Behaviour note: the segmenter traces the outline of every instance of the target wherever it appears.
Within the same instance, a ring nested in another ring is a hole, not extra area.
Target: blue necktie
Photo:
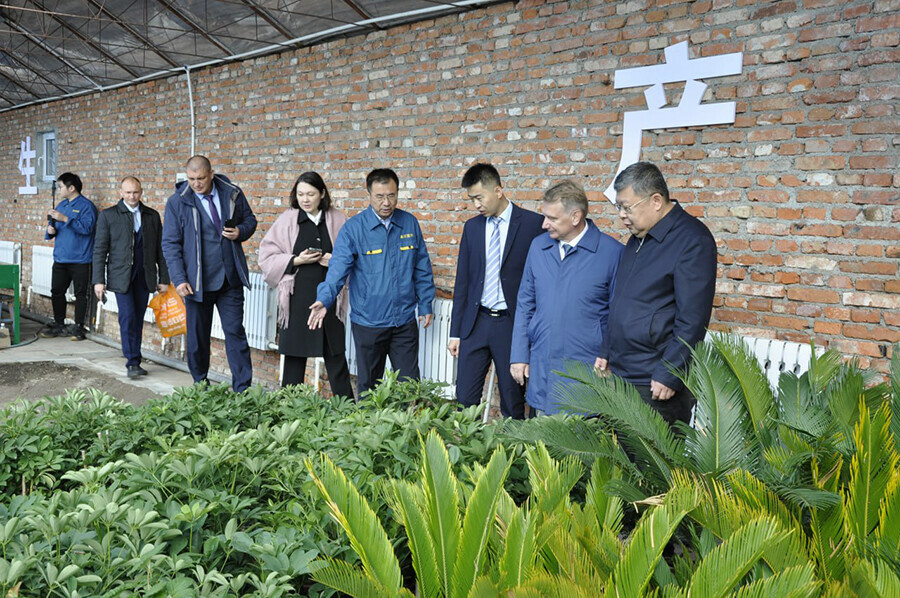
[[[563,243],[564,257],[568,257],[575,248],[567,243]]]
[[[218,211],[213,201],[213,197],[210,193],[210,195],[203,195],[203,198],[207,201],[209,205],[211,218],[215,227],[218,232],[222,233],[222,226]]]
[[[486,307],[493,308],[500,302],[500,274],[501,258],[500,235],[500,223],[501,219],[498,217],[492,217],[488,220],[493,224],[488,246],[485,279],[485,295],[488,302]]]

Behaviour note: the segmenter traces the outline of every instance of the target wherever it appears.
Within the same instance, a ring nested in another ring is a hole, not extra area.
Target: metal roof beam
[[[168,64],[173,67],[178,68],[180,65],[175,61],[163,50],[119,17],[111,12],[96,0],[87,0],[89,4],[112,21],[146,46],[152,52],[161,58]]]
[[[198,34],[215,46],[230,56],[234,56],[234,52],[226,46],[213,37],[206,31],[193,22],[190,16],[185,14],[181,9],[174,5],[168,0],[155,0],[162,6],[181,20]]]
[[[276,30],[280,34],[288,40],[292,39],[296,36],[290,31],[277,19],[266,10],[258,5],[254,0],[240,0],[240,2],[254,12],[259,17]]]
[[[3,15],[3,21],[27,37],[31,41],[59,60],[97,88],[102,90],[102,86],[94,80],[77,66],[73,64],[58,52],[50,46],[46,44],[40,39],[28,30]]]
[[[12,60],[22,68],[30,72],[46,83],[54,87],[58,90],[64,93],[68,93],[69,90],[59,85],[45,75],[40,70],[36,69],[14,54],[12,52],[9,48],[4,48],[0,47],[0,51],[5,56]]]
[[[1,76],[31,95],[36,98],[41,98],[42,96],[38,94],[27,86],[19,81],[11,77],[1,70],[0,71],[0,76]]]
[[[98,52],[105,58],[126,72],[133,77],[138,77],[138,73],[121,62],[117,57],[103,49],[101,45],[82,33],[76,28],[63,19],[56,15],[45,7],[37,0],[27,0],[40,10],[44,11],[48,16],[94,50]]]
[[[373,18],[373,16],[367,12],[353,0],[343,0],[344,3],[353,10],[365,20],[369,20]],[[381,31],[384,28],[378,23],[372,23],[372,26]]]

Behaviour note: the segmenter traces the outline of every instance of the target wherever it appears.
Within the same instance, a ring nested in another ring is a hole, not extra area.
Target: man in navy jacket
[[[243,323],[244,287],[250,287],[248,267],[241,243],[252,236],[257,226],[257,221],[242,190],[221,175],[215,175],[208,158],[197,155],[187,162],[187,182],[181,184],[167,201],[163,229],[162,248],[171,281],[179,295],[185,299],[187,332],[187,358],[190,371],[195,382],[205,381],[208,376],[213,308],[218,310],[224,333],[226,354],[232,374],[232,388],[237,393],[249,388],[252,378],[250,352]]]
[[[491,164],[478,163],[468,169],[462,180],[462,186],[480,214],[465,223],[459,251],[454,291],[448,352],[459,359],[456,390],[458,402],[466,406],[478,404],[482,395],[485,378],[492,359],[498,376],[501,412],[504,417],[523,418],[525,414],[525,388],[513,379],[510,370],[510,350],[517,297],[528,251],[533,239],[542,233],[542,215],[516,206],[506,198],[498,171]]]
[[[671,369],[685,370],[689,365],[691,348],[703,339],[711,316],[717,272],[717,251],[714,238],[706,226],[671,200],[663,175],[654,164],[639,161],[623,170],[614,181],[620,218],[631,233],[619,264],[609,316],[609,331],[603,343],[595,366],[602,371],[608,370],[635,385],[644,401],[656,409],[669,422],[689,422],[694,398]]]
[[[54,240],[53,262],[51,284],[51,298],[54,316],[54,324],[40,334],[47,339],[65,335],[66,292],[70,284],[74,283],[75,301],[74,324],[71,331],[71,340],[84,341],[90,291],[91,265],[93,256],[94,234],[98,212],[93,203],[81,195],[82,183],[78,175],[68,172],[59,175],[55,185],[63,200],[47,214],[52,220],[46,228],[45,239]]]
[[[383,375],[387,356],[400,377],[419,379],[418,350],[419,342],[416,310],[424,328],[431,325],[433,318],[432,303],[435,295],[432,268],[418,220],[411,214],[397,208],[399,179],[392,169],[376,169],[367,174],[366,185],[371,206],[349,219],[342,228],[335,244],[326,278],[317,288],[317,301],[312,304],[308,324],[312,330],[321,326],[327,309],[333,305],[339,292],[349,278],[350,319],[357,354],[358,396],[373,388]]]

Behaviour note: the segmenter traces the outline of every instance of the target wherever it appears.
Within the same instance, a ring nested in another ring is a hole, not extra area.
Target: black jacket
[[[93,256],[93,284],[105,284],[111,292],[124,293],[129,289],[134,251],[134,216],[125,204],[123,199],[114,206],[103,210],[99,216],[96,229]],[[162,227],[159,212],[141,203],[141,225],[143,241],[144,273],[146,284],[151,293],[155,291],[158,283],[169,284],[170,280],[161,248],[161,239]]]

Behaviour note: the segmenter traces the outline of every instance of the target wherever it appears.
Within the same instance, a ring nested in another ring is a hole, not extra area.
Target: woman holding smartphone
[[[340,229],[347,220],[346,215],[331,206],[331,199],[323,179],[316,172],[304,172],[296,180],[290,193],[291,208],[278,217],[259,245],[259,263],[268,286],[277,289],[279,336],[279,350],[284,356],[283,386],[303,383],[308,357],[323,357],[333,394],[354,398],[345,352],[345,319],[348,304],[346,287],[328,312],[320,329],[310,330],[307,324],[309,306],[316,301],[316,287],[325,279],[335,240]]]

